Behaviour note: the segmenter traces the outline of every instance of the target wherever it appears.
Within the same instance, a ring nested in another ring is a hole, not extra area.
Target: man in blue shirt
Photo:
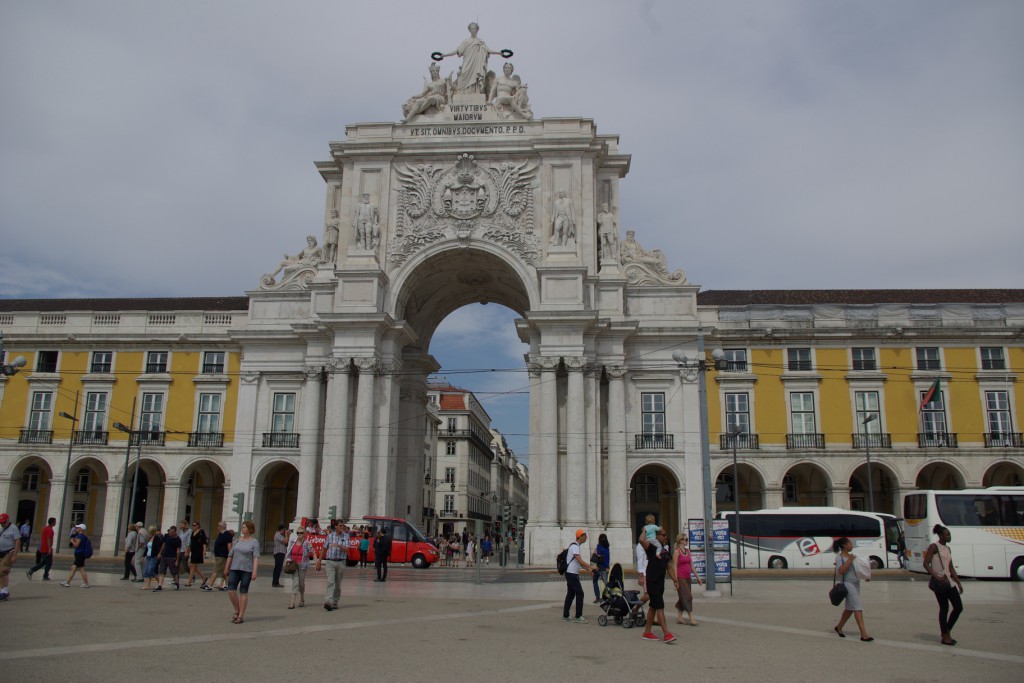
[[[350,538],[346,525],[340,521],[335,521],[335,528],[327,536],[321,552],[317,559],[316,566],[316,571],[320,571],[322,558],[325,562],[327,579],[324,609],[330,611],[338,608],[341,592],[341,585],[344,569],[347,561]]]

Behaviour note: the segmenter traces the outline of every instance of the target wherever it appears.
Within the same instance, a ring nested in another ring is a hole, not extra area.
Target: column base
[[[588,541],[583,545],[584,559],[588,561],[597,544],[600,534],[606,534],[609,541],[612,564],[619,563],[625,571],[635,567],[634,549],[637,541],[632,536],[632,531],[626,526],[605,526],[597,524],[564,525],[536,523],[527,525],[525,542],[526,554],[526,565],[539,568],[549,567],[555,569],[555,557],[573,541],[576,529],[583,528],[588,532]]]

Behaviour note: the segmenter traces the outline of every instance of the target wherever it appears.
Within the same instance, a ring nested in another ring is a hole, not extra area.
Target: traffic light
[[[244,520],[247,521],[251,521],[253,517],[253,513],[251,512],[246,512],[244,515]]]
[[[330,506],[328,510],[328,515],[329,519],[333,522],[337,517],[337,506]]]
[[[517,528],[521,529],[525,526],[526,522],[526,520],[524,516],[519,516],[517,522]]]
[[[233,496],[233,511],[240,515],[244,512],[244,503],[245,493],[238,493]]]
[[[510,504],[505,503],[503,507],[503,513],[502,515],[503,519],[510,520],[511,518],[511,508]]]

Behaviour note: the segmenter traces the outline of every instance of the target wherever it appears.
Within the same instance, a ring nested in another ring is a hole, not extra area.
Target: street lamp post
[[[61,502],[58,531],[57,539],[66,532],[65,525],[65,511],[68,492],[70,467],[75,430],[78,420],[76,416],[79,397],[79,393],[76,391],[73,414],[69,414],[63,411],[59,412],[59,416],[67,419],[72,422],[72,428],[69,440],[65,471],[64,484],[64,489]]]
[[[672,353],[673,359],[683,367],[689,369],[696,369],[697,374],[699,398],[699,414],[701,434],[701,464],[703,484],[703,510],[706,581],[705,595],[719,595],[716,591],[713,532],[713,484],[711,476],[707,394],[705,373],[712,367],[724,369],[727,365],[722,349],[716,349],[712,352],[713,364],[709,367],[705,354],[703,327],[699,327],[697,339],[697,359],[691,360],[680,351]]]
[[[866,458],[869,502],[869,511],[874,512],[875,508],[873,494],[873,483],[871,466],[870,447],[870,436],[868,432],[868,424],[874,421],[878,418],[877,414],[873,413],[866,416],[862,421],[864,428],[864,434],[866,453]]]
[[[742,427],[738,425],[734,425],[729,432],[732,442],[733,468],[733,488],[735,508],[737,546],[737,562],[738,568],[743,569],[743,551],[741,525],[741,500],[738,468],[737,451],[737,442],[738,438],[744,431]]]

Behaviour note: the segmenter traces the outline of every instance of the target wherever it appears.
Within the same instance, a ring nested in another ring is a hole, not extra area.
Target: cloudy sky
[[[633,163],[622,189],[621,223],[705,288],[1023,287],[1024,219],[1024,5],[1017,0],[777,1],[398,2],[363,3],[255,0],[154,2],[41,0],[0,5],[0,297],[240,295],[287,252],[298,251],[306,234],[322,232],[324,187],[312,163],[328,158],[328,141],[342,139],[346,123],[398,120],[402,102],[421,87],[432,50],[452,51],[472,19],[492,49],[511,48],[537,116],[591,116],[601,133],[616,133]],[[485,396],[525,385],[525,375],[455,374],[461,368],[522,368],[521,350],[504,310],[494,305],[464,309],[446,322],[432,348],[452,380]],[[500,429],[525,432],[502,412],[523,397],[515,395],[486,403]],[[525,438],[513,445],[525,455]],[[484,342],[490,354],[473,353]]]

